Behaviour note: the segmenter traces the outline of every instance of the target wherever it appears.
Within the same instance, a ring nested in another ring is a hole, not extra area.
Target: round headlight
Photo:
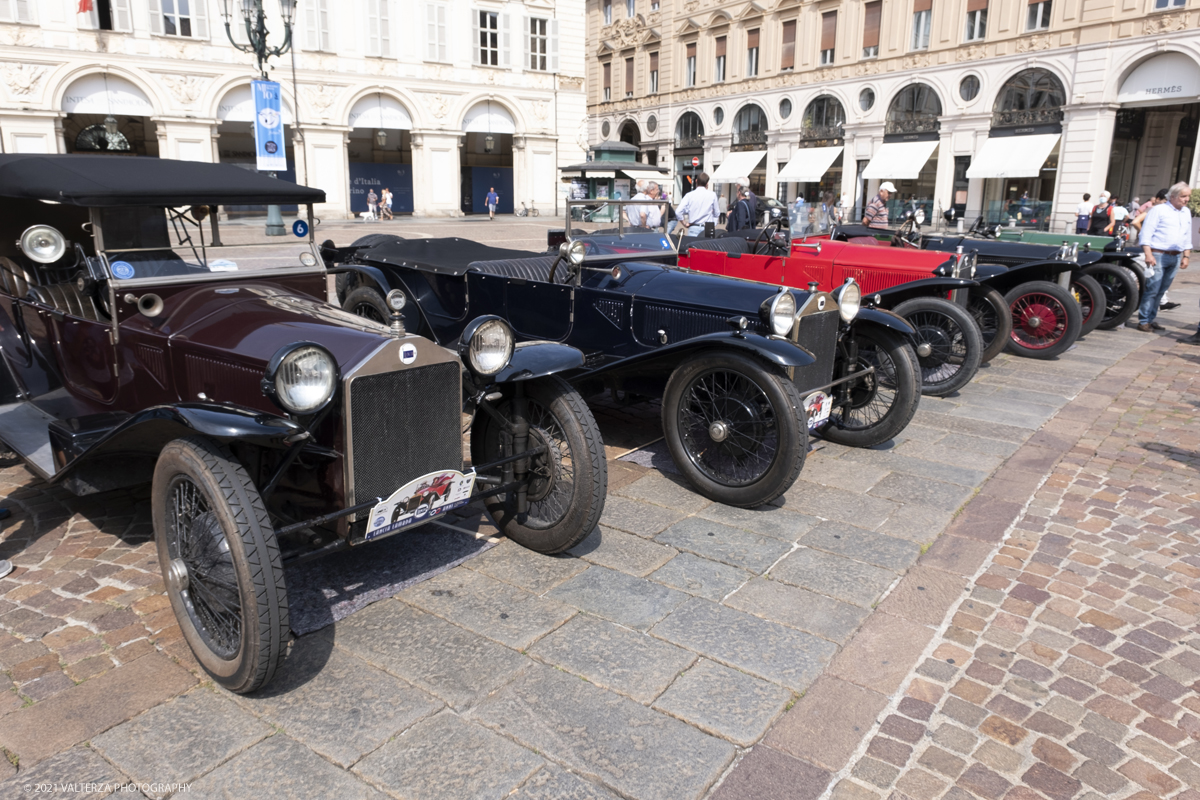
[[[288,352],[279,362],[274,373],[275,400],[287,411],[294,414],[310,414],[324,406],[332,396],[336,387],[337,369],[332,356],[322,348],[315,345],[302,345]]]
[[[45,225],[35,225],[26,229],[21,236],[19,244],[21,251],[32,260],[39,263],[48,264],[58,261],[66,252],[66,241],[63,235],[55,228]]]
[[[834,294],[839,307],[839,313],[844,321],[851,322],[857,315],[861,306],[861,289],[856,283],[848,282],[838,289]]]
[[[316,257],[310,252],[305,251],[299,254],[299,260],[302,265],[309,267],[315,266],[317,263]]]
[[[470,339],[468,353],[469,364],[473,371],[481,375],[490,376],[499,372],[510,362],[514,348],[514,341],[512,331],[504,321],[499,319],[491,319],[480,324],[473,333]]]
[[[793,295],[787,290],[776,295],[771,302],[769,310],[769,322],[772,333],[778,336],[785,336],[790,333],[795,321],[796,305]]]
[[[407,299],[405,293],[401,290],[397,289],[393,289],[387,293],[385,300],[389,309],[395,312],[401,312],[406,305]]]
[[[569,244],[566,255],[571,264],[575,266],[580,266],[584,261],[586,253],[586,246],[584,242],[577,240]]]

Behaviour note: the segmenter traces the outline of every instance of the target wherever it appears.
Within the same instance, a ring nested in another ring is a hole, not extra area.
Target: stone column
[[[413,130],[411,134],[413,151],[414,217],[432,216],[449,217],[463,216],[460,206],[460,188],[461,176],[459,151],[466,137],[462,132],[438,130]]]
[[[1059,169],[1052,215],[1052,230],[1061,230],[1074,222],[1076,205],[1080,202],[1083,193],[1091,193],[1094,198],[1103,190],[1108,168],[1107,154],[1111,152],[1116,116],[1120,106],[1114,103],[1089,103],[1066,107],[1060,146]]]
[[[0,112],[0,135],[3,139],[3,153],[39,153],[50,154],[65,152],[62,131],[62,113],[56,112],[21,111],[23,112]]]
[[[323,190],[326,194],[326,203],[315,205],[314,214],[324,219],[343,219],[349,217],[349,185],[346,148],[346,138],[350,129],[343,126],[318,125],[305,128],[304,144],[310,174],[306,178],[307,185]],[[301,163],[304,157],[303,152],[296,157]]]
[[[952,204],[953,196],[954,168],[955,163],[953,141],[953,132],[943,119],[940,127],[935,184],[931,215],[935,218],[926,220],[926,225],[935,224],[941,222],[940,214]]]

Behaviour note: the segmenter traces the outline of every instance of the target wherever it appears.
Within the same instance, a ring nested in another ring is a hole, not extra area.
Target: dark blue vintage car
[[[673,261],[676,253],[636,242],[638,237],[564,243],[557,254],[540,254],[496,248],[463,239],[408,240],[374,234],[347,248],[325,248],[327,261],[344,265],[338,293],[345,309],[370,317],[384,314],[383,296],[392,289],[402,289],[413,301],[406,310],[406,326],[448,346],[471,333],[469,322],[484,314],[504,318],[521,341],[545,340],[570,344],[585,353],[585,364],[565,376],[586,397],[608,390],[661,398],[665,440],[680,471],[702,494],[718,502],[750,508],[776,498],[794,482],[804,464],[809,429],[830,440],[854,446],[873,446],[891,439],[911,421],[920,396],[920,375],[909,337],[914,331],[903,319],[883,310],[862,307],[859,286],[849,281],[831,293],[797,290],[681,271],[658,261]]]

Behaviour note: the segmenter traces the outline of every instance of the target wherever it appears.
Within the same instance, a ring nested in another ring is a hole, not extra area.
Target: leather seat
[[[94,301],[91,297],[85,296],[80,292],[73,281],[41,287],[34,287],[30,292],[39,303],[43,304],[69,315],[98,322],[100,317]]]
[[[868,236],[855,236],[848,239],[848,243],[860,245],[873,246],[891,246],[886,242],[884,242],[874,237]]]
[[[714,251],[719,251],[732,254],[744,254],[750,252],[751,243],[744,238],[731,236],[722,238],[698,240],[689,244],[689,249],[696,249]]]
[[[550,269],[556,259],[555,255],[521,259],[508,259],[471,262],[467,270],[543,282],[549,282]],[[560,269],[561,275],[566,273]]]

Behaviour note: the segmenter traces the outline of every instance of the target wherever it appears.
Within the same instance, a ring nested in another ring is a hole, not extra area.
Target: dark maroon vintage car
[[[504,534],[521,544],[546,554],[570,548],[594,529],[602,511],[607,475],[601,440],[589,408],[557,373],[583,364],[580,351],[558,343],[516,343],[507,323],[493,315],[474,319],[457,340],[443,346],[404,330],[405,294],[388,293],[388,322],[370,321],[327,304],[329,274],[314,240],[312,204],[324,201],[324,193],[229,166],[110,156],[0,156],[0,438],[40,477],[81,495],[149,482],[159,559],[172,606],[197,660],[221,685],[238,692],[254,691],[271,679],[284,654],[290,625],[283,565],[405,530],[480,498]],[[265,237],[261,223],[234,220],[229,210],[266,204],[297,208],[297,221],[287,237]],[[474,467],[463,469],[464,423],[471,430]]]

